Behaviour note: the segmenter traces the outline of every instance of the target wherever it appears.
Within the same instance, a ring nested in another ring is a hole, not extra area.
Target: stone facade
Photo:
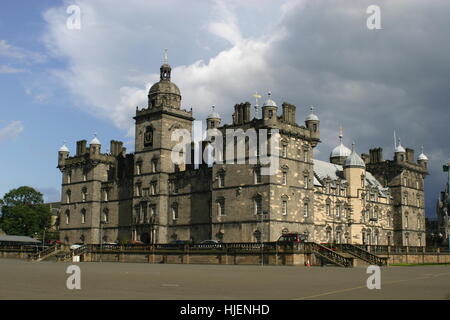
[[[147,107],[135,111],[135,152],[128,155],[120,142],[111,140],[110,153],[101,153],[101,143],[95,137],[88,147],[85,140],[78,142],[75,156],[69,156],[69,150],[64,145],[59,152],[58,168],[63,172],[60,232],[62,242],[69,243],[81,242],[92,243],[137,240],[147,243],[165,243],[174,240],[195,240],[216,239],[226,242],[276,241],[284,232],[298,232],[307,234],[310,241],[425,246],[424,178],[427,173],[427,162],[423,160],[415,163],[412,149],[398,149],[393,160],[383,160],[381,149],[371,149],[369,155],[358,156],[354,150],[351,154],[341,153],[326,162],[313,159],[313,149],[320,141],[320,120],[311,110],[303,125],[296,124],[296,107],[288,103],[282,103],[282,116],[277,115],[278,108],[275,102],[269,97],[262,107],[262,117],[251,117],[251,106],[248,102],[235,105],[232,124],[221,125],[220,116],[214,111],[207,119],[207,128],[217,130],[225,135],[227,130],[252,129],[256,131],[278,129],[280,134],[279,151],[279,167],[274,175],[262,175],[259,154],[252,155],[245,143],[245,154],[235,154],[235,160],[241,159],[243,163],[235,164],[226,163],[174,164],[171,159],[171,153],[177,142],[171,139],[174,130],[183,129],[192,135],[192,110],[182,110],[180,89],[171,80],[171,67],[165,62],[161,68],[161,80],[150,88]],[[199,144],[201,152],[212,142],[207,139]]]

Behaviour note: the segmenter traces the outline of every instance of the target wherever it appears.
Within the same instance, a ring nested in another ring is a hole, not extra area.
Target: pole
[[[262,247],[264,247],[263,236],[264,232],[263,234],[263,212],[261,212],[261,235],[260,239],[261,243],[261,266],[264,266],[264,251],[263,253],[264,248]]]
[[[102,249],[102,245],[103,241],[102,236],[103,224],[101,220],[100,223],[100,262],[102,262],[102,253],[103,255]]]
[[[43,233],[42,248],[44,251],[45,237],[45,229],[44,227]]]

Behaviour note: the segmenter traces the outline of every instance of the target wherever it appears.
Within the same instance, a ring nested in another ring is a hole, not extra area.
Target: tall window
[[[141,188],[141,184],[136,184],[136,190],[135,188],[136,196],[138,196],[138,197],[142,195]]]
[[[287,174],[288,176],[287,172],[282,172],[282,183],[283,185],[287,185]]]
[[[151,216],[156,216],[156,205],[151,205],[150,208],[150,212]]]
[[[336,206],[336,216],[338,219],[341,215],[341,205],[339,202]]]
[[[87,210],[83,209],[81,211],[81,222],[83,225],[86,221],[86,211]]]
[[[70,222],[70,211],[68,210],[66,210],[65,215],[66,224],[69,224]]]
[[[309,179],[308,175],[305,174],[303,178],[303,182],[305,190],[306,189],[308,189],[309,185]]]
[[[87,181],[87,173],[85,172],[83,172],[83,178],[82,176],[83,181]]]
[[[304,203],[303,212],[304,217],[308,217],[309,215],[309,204],[306,200]]]
[[[172,206],[172,218],[173,220],[177,220],[179,216],[178,215],[178,204],[174,203]]]
[[[152,171],[153,173],[157,172],[157,166],[158,160],[156,159],[152,159],[151,161],[151,165]]]
[[[282,147],[282,157],[287,157],[287,150],[288,146],[285,144],[283,144]]]
[[[217,201],[217,203],[218,215],[220,216],[224,216],[225,214],[225,200],[222,198]]]
[[[420,231],[421,227],[421,219],[420,215],[418,215],[417,220],[417,229],[419,229]]]
[[[405,217],[404,227],[407,228],[408,228],[408,215],[406,212]]]
[[[304,162],[308,162],[308,152],[306,149],[303,153],[303,160]]]
[[[282,202],[282,215],[286,216],[287,214],[287,202],[288,201],[284,200]]]
[[[154,181],[152,183],[151,181],[150,188],[150,194],[152,195],[156,195],[157,191],[157,183],[158,182]]]
[[[104,201],[109,201],[109,191],[108,189],[104,189],[103,191]]]
[[[225,174],[222,172],[218,174],[218,182],[219,188],[221,188],[225,186]]]
[[[326,204],[326,214],[327,216],[331,216],[331,204],[332,203],[328,202]]]
[[[103,222],[107,223],[109,220],[109,210],[105,208],[103,211],[103,216],[102,218]]]
[[[365,180],[364,176],[361,176],[361,188],[364,188],[365,186]]]
[[[83,187],[85,188],[82,188],[82,201],[85,202],[86,202],[87,198],[87,188]]]
[[[136,175],[140,175],[142,170],[142,163],[140,162],[139,161],[136,165]]]
[[[67,190],[66,195],[66,203],[70,203],[71,201],[71,191],[69,190]]]
[[[254,171],[254,183],[257,184],[261,183],[261,170],[260,168],[256,168]]]
[[[67,173],[67,183],[70,184],[72,179],[72,175],[71,170]]]
[[[260,215],[258,214],[262,214],[262,197],[258,196],[257,196],[254,201],[255,203],[255,214]]]

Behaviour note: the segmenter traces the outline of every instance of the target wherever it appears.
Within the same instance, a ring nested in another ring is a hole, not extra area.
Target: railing
[[[31,260],[37,260],[35,261],[41,260],[55,253],[60,249],[60,245],[56,244],[52,246],[45,249],[34,254],[31,254],[30,257]]]
[[[383,266],[387,265],[387,260],[389,259],[385,258],[379,257],[361,248],[361,247],[350,244],[340,244],[339,247],[341,247],[343,251],[351,254],[371,264],[377,265],[379,266]]]
[[[66,261],[70,260],[72,257],[77,256],[89,251],[89,246],[92,246],[90,245],[83,245],[64,254],[60,257],[61,260]]]
[[[319,256],[320,257],[325,259],[339,266],[344,267],[352,267],[353,265],[353,259],[345,257],[339,254],[333,250],[325,246],[316,243],[310,242],[312,243],[308,243],[313,253]]]

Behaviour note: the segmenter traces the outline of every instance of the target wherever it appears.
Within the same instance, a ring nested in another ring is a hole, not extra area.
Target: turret
[[[269,123],[275,123],[277,120],[277,108],[278,110],[276,103],[271,98],[271,92],[268,93],[268,98],[264,103],[262,110],[263,110],[263,119]]]
[[[406,152],[405,148],[401,145],[401,140],[399,137],[398,141],[398,145],[396,146],[395,147],[395,151],[394,160],[398,163],[402,163],[406,161]]]
[[[215,111],[215,106],[212,106],[212,110],[210,114],[208,116],[206,120],[207,122],[207,129],[212,129],[217,128],[219,127],[221,122],[221,118],[219,114],[216,112]]]
[[[65,161],[68,157],[70,152],[66,145],[66,143],[65,141],[59,150],[58,153],[58,166],[64,166],[65,162]]]
[[[330,154],[330,162],[334,164],[343,165],[348,156],[351,154],[351,150],[344,145],[342,140],[343,138],[343,130],[341,126],[339,136],[340,144],[336,147],[334,148]]]
[[[352,146],[352,150],[350,156],[348,156],[343,165],[344,170],[344,176],[348,183],[348,195],[352,197],[358,197],[358,189],[361,189],[363,186],[361,182],[365,177],[365,169],[366,167],[364,162],[360,156],[356,153],[355,148],[353,143]]]
[[[319,117],[315,114],[314,113],[314,109],[312,106],[310,109],[311,113],[309,114],[305,120],[305,123],[308,130],[309,128],[311,138],[318,141],[320,138],[320,122]],[[314,148],[317,144],[317,141],[311,144]]]
[[[101,143],[95,134],[93,139],[92,139],[90,143],[89,150],[90,155],[99,155],[101,152]]]
[[[423,145],[421,148],[421,153],[418,157],[418,164],[425,168],[426,170],[428,162],[428,157],[424,154],[423,149]]]

